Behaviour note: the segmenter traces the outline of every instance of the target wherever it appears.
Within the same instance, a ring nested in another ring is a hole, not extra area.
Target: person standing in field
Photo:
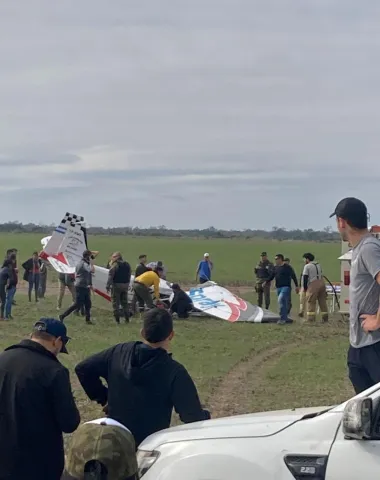
[[[256,282],[255,289],[258,296],[257,300],[257,304],[261,309],[263,305],[263,298],[265,301],[265,308],[269,310],[270,304],[270,294],[271,282],[267,280],[270,278],[274,271],[274,267],[273,263],[268,260],[267,252],[261,252],[261,259],[256,266],[254,270],[256,277]]]
[[[337,225],[340,234],[343,241],[348,241],[352,248],[352,254],[349,291],[350,307],[349,319],[350,325],[350,345],[347,358],[349,377],[356,393],[360,393],[374,385],[380,382],[380,251],[380,241],[368,232],[368,214],[366,205],[360,200],[349,196],[339,202],[330,217],[336,217]]]
[[[293,270],[295,275],[295,273],[294,268],[291,266],[290,259],[291,258],[288,257],[284,258],[284,264],[286,264],[290,266]],[[290,300],[288,312],[288,315],[290,315],[292,308],[292,289],[290,295]]]
[[[317,302],[318,302],[323,322],[327,322],[328,320],[327,294],[326,287],[321,267],[319,263],[315,261],[314,255],[310,253],[305,253],[303,257],[305,264],[302,274],[302,282],[301,287],[304,293],[306,302],[306,314],[308,322],[315,322],[316,318],[316,314]]]
[[[38,252],[34,252],[31,258],[26,261],[22,265],[25,271],[24,274],[24,278],[28,283],[28,294],[29,302],[33,301],[32,300],[32,292],[34,288],[35,294],[35,298],[36,304],[38,301],[38,291],[40,280],[40,269],[42,262],[39,258]]]
[[[9,320],[13,319],[12,314],[13,298],[17,288],[18,277],[14,267],[14,263],[10,255],[9,259],[5,260],[2,267],[0,271],[0,289],[1,309],[0,320]]]
[[[74,304],[75,300],[75,289],[74,285],[75,279],[75,274],[69,274],[59,273],[58,276],[59,287],[59,291],[57,301],[57,311],[60,311],[62,306],[62,302],[65,294],[66,288],[68,289],[72,296],[72,301]]]
[[[136,267],[135,272],[135,277],[137,277],[148,271],[149,271],[153,270],[147,266],[147,255],[145,254],[141,254],[139,257],[139,263]]]
[[[14,248],[12,248],[7,250],[5,260],[10,259],[11,259],[14,265],[14,269],[17,276],[18,278],[18,274],[17,257],[18,249]],[[13,297],[12,304],[13,305],[17,305]]]
[[[277,254],[275,258],[276,265],[273,273],[269,279],[271,282],[274,278],[277,291],[280,314],[280,319],[277,323],[282,325],[291,322],[288,317],[289,306],[290,302],[291,289],[292,279],[296,287],[296,293],[299,294],[299,287],[297,278],[292,267],[284,262],[284,256],[281,254]]]
[[[211,275],[213,268],[213,262],[211,261],[209,253],[205,253],[204,256],[203,260],[199,262],[196,272],[196,282],[198,282],[198,277],[199,279],[199,284],[202,284],[207,282],[211,280]]]
[[[131,276],[131,267],[128,262],[124,261],[120,252],[116,252],[111,256],[110,266],[107,284],[107,292],[111,292],[111,297],[114,316],[116,323],[120,324],[120,306],[122,309],[126,323],[129,323],[129,316],[128,293]]]
[[[92,261],[92,252],[88,250],[85,250],[81,261],[79,261],[75,268],[75,301],[72,306],[59,316],[60,321],[63,322],[65,318],[75,311],[79,311],[83,306],[85,311],[86,324],[94,324],[91,320],[91,310],[92,304],[91,299],[92,277],[94,271],[94,267]]]
[[[88,397],[104,407],[108,416],[125,426],[132,432],[137,446],[150,435],[170,426],[173,408],[179,415],[182,422],[189,423],[210,419],[210,413],[202,408],[195,384],[184,366],[175,361],[169,352],[171,342],[174,336],[172,316],[166,309],[154,308],[144,313],[141,333],[143,341],[136,341],[121,343],[89,357],[75,367],[75,371],[80,382]],[[107,382],[107,386],[103,385],[102,378]]]
[[[9,347],[0,354],[0,479],[19,480],[60,480],[64,467],[64,447],[62,433],[73,433],[80,423],[80,415],[73,397],[68,369],[61,364],[57,357],[61,353],[67,354],[67,344],[69,339],[65,325],[53,318],[41,318],[34,326],[31,337]]]
[[[38,291],[38,295],[40,299],[44,299],[45,297],[46,290],[47,284],[47,277],[48,271],[47,266],[45,262],[42,262],[40,268],[40,279]]]

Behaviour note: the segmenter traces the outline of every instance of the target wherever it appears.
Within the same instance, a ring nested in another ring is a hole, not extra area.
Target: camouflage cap
[[[90,422],[81,425],[72,436],[70,447],[68,452],[65,472],[72,478],[76,480],[84,480],[84,471],[86,463],[95,460],[102,462],[107,469],[108,478],[115,480],[123,480],[136,474],[138,469],[137,463],[135,443],[133,436],[128,430],[114,424],[109,424],[105,421],[100,423],[94,423]]]

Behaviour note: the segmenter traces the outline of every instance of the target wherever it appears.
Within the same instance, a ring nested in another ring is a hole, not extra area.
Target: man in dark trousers
[[[277,288],[278,301],[280,312],[280,319],[277,323],[281,325],[292,322],[288,317],[289,306],[291,299],[291,282],[293,281],[296,287],[296,293],[299,294],[299,285],[294,271],[292,267],[284,262],[284,256],[281,254],[277,254],[275,258],[276,265],[274,271],[268,281],[275,279],[276,290]]]
[[[160,279],[163,272],[162,268],[158,267],[152,271],[148,271],[138,277],[135,278],[133,286],[134,292],[134,299],[132,307],[134,313],[136,313],[136,301],[140,302],[139,303],[139,309],[140,313],[144,311],[145,305],[149,308],[154,308],[154,304],[152,296],[150,292],[150,288],[153,287],[154,289],[154,295],[156,302],[160,302]]]
[[[135,272],[135,279],[140,276],[144,273],[153,270],[149,267],[147,267],[147,255],[142,253],[139,257],[139,263],[136,267]],[[136,305],[138,302],[139,306],[139,310],[141,313],[144,309],[144,302],[141,298],[137,298],[136,294],[134,293],[132,302],[133,310],[134,312],[136,309]]]
[[[262,252],[260,262],[256,266],[254,270],[256,277],[256,282],[255,289],[258,295],[257,303],[259,307],[263,307],[263,297],[265,300],[265,308],[269,310],[270,304],[270,292],[271,284],[268,280],[273,273],[274,267],[273,263],[268,260],[267,252]]]
[[[22,266],[25,270],[23,279],[28,282],[29,286],[28,287],[28,294],[29,302],[32,302],[32,297],[31,299],[33,288],[35,292],[35,302],[38,303],[38,292],[40,280],[40,269],[42,262],[37,251],[35,251],[32,256],[32,257],[22,264]]]
[[[120,324],[120,306],[123,312],[126,323],[129,323],[129,316],[128,293],[131,276],[131,268],[128,262],[124,261],[120,252],[115,252],[111,257],[109,274],[107,284],[107,292],[111,292],[111,297],[113,309],[113,312],[116,323]]]
[[[18,249],[14,248],[13,248],[7,250],[5,260],[10,259],[11,259],[14,264],[14,267],[16,275],[18,276],[17,257]],[[13,297],[12,304],[13,305],[17,305]]]
[[[349,377],[357,394],[380,382],[380,304],[379,300],[380,294],[380,241],[368,232],[368,214],[366,205],[360,200],[351,196],[340,201],[330,217],[336,216],[337,226],[343,241],[348,241],[352,248],[352,254],[349,291],[350,309],[350,345],[348,353],[348,360]]]
[[[69,372],[59,361],[57,357],[59,353],[67,353],[66,345],[69,339],[65,325],[54,318],[42,318],[35,325],[30,338],[8,348],[0,356],[0,480],[60,480],[64,466],[63,433],[73,433],[80,423],[80,416],[72,393]]]
[[[173,407],[185,424],[210,419],[209,411],[203,410],[193,381],[184,366],[174,360],[168,352],[174,334],[172,317],[166,309],[154,308],[144,314],[142,334],[143,341],[121,343],[88,358],[76,366],[75,370],[81,384],[89,398],[105,407],[109,417],[119,422],[128,428],[134,436],[137,446],[149,435],[170,426]],[[108,383],[106,387],[102,382],[102,378]]]
[[[189,313],[193,308],[193,303],[189,296],[183,291],[178,283],[173,283],[172,288],[174,296],[170,304],[170,312],[178,314],[178,318],[186,319],[189,317]]]
[[[92,252],[89,250],[85,250],[82,258],[75,267],[75,284],[74,282],[76,299],[72,306],[67,309],[63,314],[59,316],[60,321],[64,321],[65,318],[75,311],[80,311],[83,306],[85,311],[86,324],[92,324],[91,317],[91,308],[92,304],[91,299],[92,275],[94,272],[94,267],[92,263]]]
[[[288,311],[288,314],[289,316],[292,309],[292,290],[290,293],[290,299]],[[293,270],[294,272],[294,268],[291,266],[290,259],[291,258],[288,257],[284,258],[284,263],[290,266]],[[295,272],[294,273],[295,275]]]

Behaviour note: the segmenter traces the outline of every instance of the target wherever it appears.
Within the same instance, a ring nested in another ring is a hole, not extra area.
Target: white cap
[[[204,256],[205,257],[209,257],[210,256],[209,253],[205,253]]]

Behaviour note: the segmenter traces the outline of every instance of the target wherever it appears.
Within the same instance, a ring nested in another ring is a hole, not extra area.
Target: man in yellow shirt
[[[138,300],[141,312],[145,305],[146,304],[149,309],[155,308],[153,301],[152,296],[149,289],[153,286],[154,288],[154,296],[157,302],[160,298],[159,288],[160,280],[163,274],[163,270],[162,267],[157,267],[152,271],[148,271],[135,278],[133,286],[134,291],[133,310],[135,313],[136,303]]]

